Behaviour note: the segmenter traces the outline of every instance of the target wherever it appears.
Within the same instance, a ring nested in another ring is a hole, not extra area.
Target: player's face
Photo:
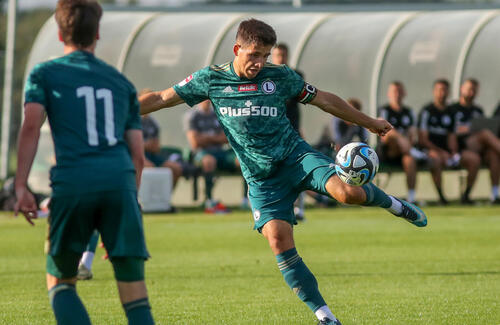
[[[473,83],[469,81],[466,81],[461,87],[461,96],[468,101],[472,102],[476,96],[478,91],[477,86]]]
[[[437,102],[441,104],[445,104],[448,96],[449,94],[449,90],[448,88],[445,84],[441,83],[436,83],[434,86],[433,92],[434,100]]]
[[[286,51],[282,49],[278,48],[274,48],[272,51],[271,56],[272,63],[275,64],[279,65],[282,64],[287,64],[288,55]]]
[[[238,70],[237,72],[240,77],[244,77],[250,79],[254,79],[264,66],[270,54],[271,49],[273,45],[260,45],[253,43],[245,45],[235,44],[234,48],[235,60],[238,66]]]
[[[405,91],[403,87],[400,85],[394,84],[390,84],[388,90],[388,98],[391,102],[395,102],[399,104],[401,104],[405,95]]]

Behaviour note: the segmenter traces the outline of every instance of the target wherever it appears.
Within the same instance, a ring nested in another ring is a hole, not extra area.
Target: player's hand
[[[37,219],[37,206],[36,201],[33,194],[29,191],[27,187],[23,187],[19,188],[16,188],[16,193],[17,201],[14,207],[14,214],[16,217],[20,211],[24,216],[28,223],[34,226],[32,219]]]
[[[379,119],[374,119],[371,127],[369,127],[369,131],[376,134],[380,136],[382,136],[386,135],[389,131],[393,129],[393,127],[389,122],[384,119],[378,118]]]

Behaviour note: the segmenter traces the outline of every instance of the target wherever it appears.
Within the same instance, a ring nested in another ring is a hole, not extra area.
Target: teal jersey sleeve
[[[38,103],[47,108],[47,99],[44,87],[43,75],[42,74],[42,69],[40,65],[36,65],[32,70],[29,75],[25,85],[25,91],[24,89],[25,97],[25,103]]]
[[[138,101],[137,94],[135,88],[132,88],[132,90],[130,96],[130,108],[127,120],[125,127],[126,130],[131,129],[137,129],[141,130],[142,129],[142,125],[140,115],[139,113],[140,109],[140,105]]]
[[[176,93],[191,107],[209,98],[210,76],[210,69],[211,68],[207,67],[197,71],[182,81],[177,84],[173,87]]]

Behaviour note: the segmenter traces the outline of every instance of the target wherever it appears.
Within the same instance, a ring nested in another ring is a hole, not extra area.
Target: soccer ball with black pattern
[[[358,142],[355,142],[344,145],[339,151],[336,156],[336,164],[335,168],[337,174],[341,180],[350,185],[357,186],[361,186],[371,181],[377,173],[379,166],[379,160],[377,154],[371,147],[364,143]]]

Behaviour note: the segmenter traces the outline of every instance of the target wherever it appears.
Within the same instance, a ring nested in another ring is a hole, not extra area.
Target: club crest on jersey
[[[189,76],[180,82],[178,84],[179,87],[181,87],[185,85],[190,82],[193,78],[193,75],[189,75]]]
[[[239,85],[238,87],[238,91],[241,92],[253,91],[257,91],[257,85],[255,84],[246,84],[244,85]]]
[[[263,82],[261,87],[263,92],[267,94],[273,94],[276,90],[276,86],[274,82],[270,80],[268,80]]]

